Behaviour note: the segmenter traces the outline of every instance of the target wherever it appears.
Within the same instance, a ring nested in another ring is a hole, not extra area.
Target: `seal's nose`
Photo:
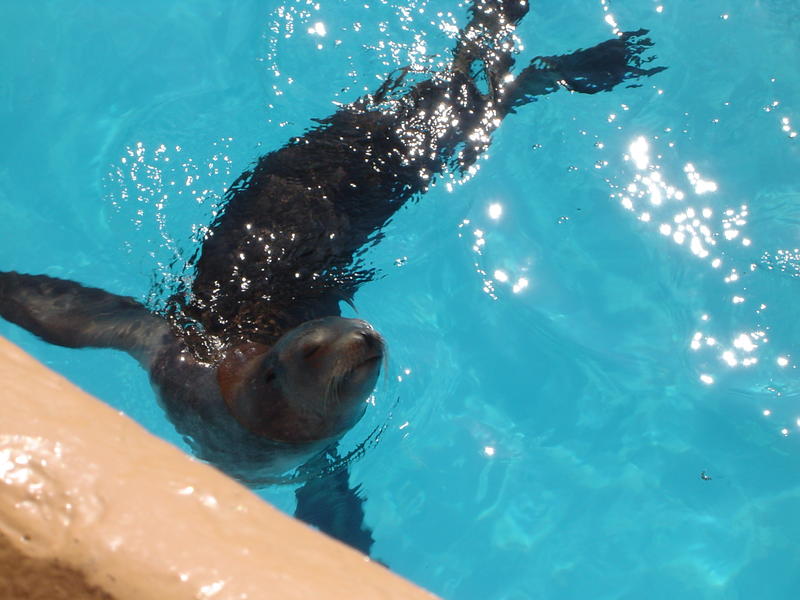
[[[383,356],[384,350],[384,343],[380,335],[366,322],[361,321],[355,323],[352,329],[342,336],[343,348],[347,348],[351,352],[356,352],[359,354],[365,354],[370,358],[379,358]]]
[[[351,318],[346,320],[355,328],[361,330],[365,330],[374,331],[373,326],[369,322],[362,319]]]
[[[370,327],[369,329],[359,329],[356,333],[360,338],[368,350],[383,353],[383,342],[381,337],[375,330]]]

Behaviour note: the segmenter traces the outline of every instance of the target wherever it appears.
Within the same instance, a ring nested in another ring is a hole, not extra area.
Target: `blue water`
[[[454,599],[796,599],[800,582],[800,485],[797,478],[800,449],[800,302],[800,76],[800,7],[789,0],[538,1],[517,32],[525,47],[518,60],[594,45],[620,29],[650,28],[664,72],[636,87],[588,97],[559,92],[526,107],[503,123],[476,177],[449,190],[442,184],[399,214],[370,258],[386,277],[364,287],[356,299],[359,315],[372,321],[390,343],[391,367],[366,418],[346,439],[353,447],[378,426],[386,430],[352,468],[352,480],[362,486],[378,559],[439,595]],[[227,184],[254,159],[358,95],[395,67],[426,59],[441,60],[453,44],[451,24],[464,24],[465,6],[445,0],[284,1],[83,2],[4,3],[0,57],[0,268],[61,276],[154,302],[154,281],[174,282]],[[54,348],[3,322],[0,331],[82,386],[174,443],[180,444],[135,361],[117,352]],[[272,488],[259,493],[288,512],[294,508],[292,488]]]

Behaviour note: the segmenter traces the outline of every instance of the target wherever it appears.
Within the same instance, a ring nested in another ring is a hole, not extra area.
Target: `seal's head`
[[[326,439],[342,434],[359,420],[364,413],[366,400],[375,386],[384,356],[384,343],[380,335],[365,321],[338,317],[327,317],[306,322],[284,334],[269,351],[257,353],[242,363],[232,380],[221,386],[226,403],[236,419],[251,432],[276,441],[300,443]]]

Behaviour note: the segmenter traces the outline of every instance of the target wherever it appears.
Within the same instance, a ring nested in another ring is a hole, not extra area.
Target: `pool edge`
[[[285,515],[236,482],[149,433],[131,419],[85,393],[0,336],[0,531],[14,551],[0,556],[16,557],[0,562],[0,580],[21,575],[19,555],[30,558],[30,586],[60,585],[35,565],[60,568],[76,575],[76,580],[119,599],[260,598],[432,598],[430,594],[394,574],[355,551]]]

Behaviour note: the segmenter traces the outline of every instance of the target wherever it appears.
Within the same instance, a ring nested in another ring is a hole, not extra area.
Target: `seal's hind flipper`
[[[643,53],[654,45],[648,37],[646,28],[630,32],[623,32],[618,36],[587,49],[582,49],[567,55],[537,57],[520,73],[509,87],[507,103],[512,109],[531,101],[537,96],[553,92],[562,87],[575,92],[591,94],[603,91],[609,91],[623,82],[653,75],[666,69],[666,67],[645,68],[647,64],[654,60],[655,56],[643,57]]]
[[[88,347],[106,347],[127,351],[143,363],[149,360],[154,350],[161,347],[165,335],[169,335],[169,326],[164,319],[155,315],[132,298],[115,295],[100,289],[85,287],[78,283],[42,275],[30,275],[13,272],[0,272],[0,316],[20,326],[50,343],[73,348]]]
[[[345,466],[328,473],[319,474],[311,478],[295,492],[297,503],[295,514],[297,518],[369,556],[374,541],[371,530],[364,524],[363,498],[359,495],[359,486],[351,487],[349,481],[349,469]],[[330,450],[312,461],[303,469],[320,472],[337,460],[336,450]]]

